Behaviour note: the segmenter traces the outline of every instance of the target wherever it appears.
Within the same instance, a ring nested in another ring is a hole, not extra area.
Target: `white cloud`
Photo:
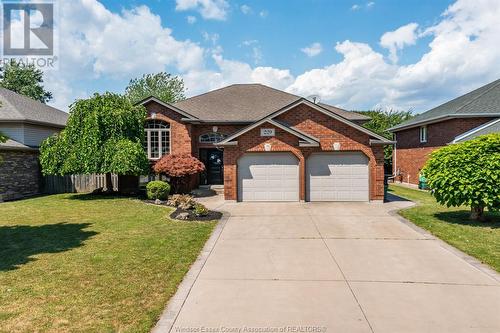
[[[252,48],[252,56],[254,63],[255,64],[257,65],[262,63],[263,59],[263,54],[261,49],[260,46],[255,46],[253,47]]]
[[[319,42],[315,42],[309,46],[301,49],[301,51],[307,55],[309,57],[313,57],[319,55],[322,51],[323,50],[322,46]]]
[[[393,31],[387,32],[383,34],[380,40],[380,44],[385,48],[389,49],[390,53],[389,57],[395,64],[398,60],[398,56],[397,51],[402,49],[406,46],[411,45],[415,45],[417,40],[418,36],[416,31],[418,27],[418,23],[411,23],[397,29]]]
[[[500,49],[492,46],[497,44],[500,33],[500,26],[496,23],[500,14],[500,3],[495,0],[487,0],[473,1],[459,0],[445,11],[440,22],[424,30],[424,35],[433,38],[429,44],[430,50],[415,63],[406,65],[399,65],[386,62],[383,55],[373,50],[369,45],[346,41],[337,45],[336,50],[344,57],[342,61],[320,69],[314,69],[298,76],[295,81],[288,89],[293,92],[304,95],[316,93],[321,95],[324,100],[352,109],[382,106],[383,107],[411,108],[422,111],[494,80],[500,78]],[[391,45],[407,45],[408,39],[400,39],[394,38]]]
[[[245,4],[244,4],[240,6],[240,9],[243,14],[248,15],[252,13],[253,11],[251,7]]]
[[[47,71],[45,80],[47,88],[53,92],[54,98],[53,104],[59,106],[67,105],[77,96],[88,95],[94,91],[83,92],[81,88],[68,88],[79,86],[86,80],[90,81],[104,77],[125,80],[146,73],[162,71],[169,67],[181,72],[201,69],[204,65],[204,49],[195,43],[188,40],[181,41],[174,38],[170,29],[163,27],[160,17],[154,14],[145,5],[118,13],[114,13],[105,8],[100,2],[93,0],[79,0],[68,2],[60,2],[59,33],[58,39],[59,45],[59,70]]]
[[[385,62],[382,55],[373,51],[369,45],[362,43],[355,43],[347,40],[336,45],[335,50],[343,55],[344,59],[340,62],[320,69],[313,69],[298,76],[295,81],[288,89],[291,92],[305,96],[315,94],[319,94],[323,100],[335,101],[344,105],[358,105],[368,101],[377,101],[384,97],[384,90],[385,82],[390,79],[395,73],[397,69]]]
[[[187,16],[186,19],[189,24],[193,24],[196,23],[197,20],[195,16]]]
[[[213,37],[208,38],[211,44],[207,49],[189,40],[177,40],[170,30],[163,25],[159,16],[152,14],[148,7],[142,6],[118,13],[111,12],[96,0],[80,0],[61,3],[60,70],[46,73],[45,84],[55,95],[54,104],[60,107],[69,104],[74,98],[88,95],[94,91],[85,91],[83,82],[104,77],[125,80],[144,73],[166,70],[182,76],[188,88],[188,96],[233,83],[258,82],[301,95],[319,94],[323,100],[349,109],[364,109],[379,106],[383,107],[412,108],[422,111],[500,77],[500,48],[496,47],[500,33],[500,26],[496,23],[500,15],[500,3],[495,0],[479,0],[474,2],[459,0],[447,9],[438,23],[429,27],[419,27],[426,39],[416,37],[416,27],[412,30],[410,24],[382,36],[380,44],[389,49],[401,50],[404,46],[429,39],[429,49],[417,62],[402,65],[387,60],[382,53],[373,49],[370,45],[347,40],[336,44],[335,50],[344,58],[322,68],[316,68],[294,76],[289,69],[259,66],[224,58],[222,49]],[[243,41],[241,45],[251,49],[258,46],[258,40]]]
[[[263,53],[258,40],[252,39],[254,40],[245,40],[239,45],[241,46],[248,47],[252,50],[251,51],[250,57],[252,58],[255,65],[261,64],[263,60]]]
[[[178,11],[195,10],[199,12],[203,18],[207,19],[220,20],[225,20],[227,17],[229,6],[228,2],[225,0],[176,0],[176,10]]]
[[[254,40],[244,40],[242,43],[243,46],[250,46],[256,44],[258,44],[258,40],[252,39]]]
[[[364,5],[356,4],[352,5],[350,9],[353,11],[358,11],[364,8],[367,9],[371,9],[375,4],[375,2],[371,1],[369,2],[368,2]]]
[[[218,42],[220,35],[216,33],[209,33],[205,31],[203,31],[202,34],[203,39],[207,42],[209,42],[213,44],[214,45]]]
[[[259,12],[259,16],[262,18],[266,18],[269,14],[270,13],[266,10],[263,10]]]

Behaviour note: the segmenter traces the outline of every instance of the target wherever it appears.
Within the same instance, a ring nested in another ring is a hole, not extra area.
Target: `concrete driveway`
[[[219,234],[212,239],[214,246],[209,245],[204,259],[197,263],[174,299],[157,327],[157,331],[168,330],[167,320],[173,322],[171,332],[455,332],[500,332],[500,279],[495,273],[489,272],[438,240],[403,223],[389,211],[409,204],[403,201],[388,204],[346,203],[226,203],[220,208],[230,213]]]

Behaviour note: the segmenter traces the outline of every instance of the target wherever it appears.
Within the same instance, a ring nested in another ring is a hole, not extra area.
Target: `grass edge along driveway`
[[[429,192],[412,189],[396,185],[389,185],[389,192],[398,196],[415,202],[417,205],[413,207],[401,210],[398,213],[402,216],[418,226],[428,231],[449,244],[474,257],[483,263],[487,264],[500,273],[500,212],[487,212],[486,215],[489,220],[488,222],[477,222],[469,219],[470,209],[467,207],[452,207],[448,208],[437,203],[435,199]]]
[[[201,250],[213,229],[215,222],[181,222],[168,219],[171,209],[147,204],[135,199],[72,194],[46,196],[0,204],[0,332],[82,332],[148,332],[155,324],[161,312]]]

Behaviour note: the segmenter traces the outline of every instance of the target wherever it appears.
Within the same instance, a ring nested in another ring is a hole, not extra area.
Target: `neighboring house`
[[[225,199],[243,201],[382,201],[384,194],[384,146],[394,143],[359,125],[369,120],[368,117],[324,104],[316,104],[304,98],[258,84],[236,84],[181,101],[172,105],[151,97],[140,102],[148,110],[148,121],[146,127],[146,140],[148,157],[152,160],[159,159],[162,155],[172,153],[188,153],[199,158],[207,167],[200,180],[200,184],[223,185]]]
[[[414,185],[418,184],[420,172],[432,151],[451,143],[462,142],[483,134],[499,132],[500,124],[500,79],[421,114],[408,121],[389,129],[394,134],[397,142],[393,157],[393,167],[396,180]]]
[[[0,163],[0,200],[6,200],[15,199],[40,193],[41,188],[40,181],[40,170],[38,158],[39,153],[38,148],[43,140],[64,128],[68,117],[67,113],[6,89],[0,87],[0,131],[9,138],[6,143],[0,143],[0,155],[2,159]]]

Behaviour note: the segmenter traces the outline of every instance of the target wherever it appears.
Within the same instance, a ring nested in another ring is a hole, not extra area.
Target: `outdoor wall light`
[[[213,129],[214,134],[215,133],[218,131],[218,127],[217,126],[213,126],[212,131]]]
[[[151,113],[151,118],[154,119],[156,119],[157,114],[154,112]]]
[[[272,145],[268,143],[267,143],[265,144],[264,145],[264,150],[267,151],[271,151]]]
[[[336,151],[340,150],[341,146],[342,145],[338,142],[335,142],[333,145],[333,149]]]

